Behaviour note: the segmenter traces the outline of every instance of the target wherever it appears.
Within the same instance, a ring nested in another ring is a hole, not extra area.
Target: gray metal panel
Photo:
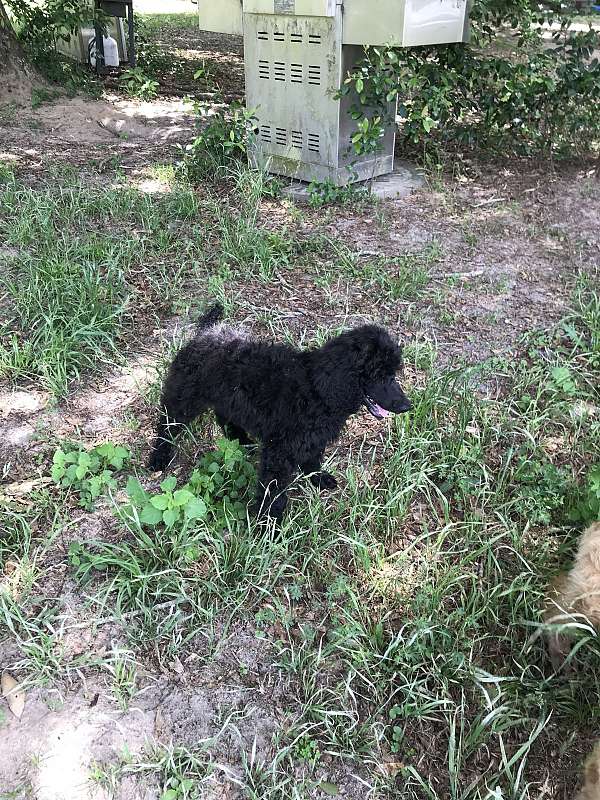
[[[404,33],[404,15],[406,0],[344,0],[343,43],[359,45],[384,45],[389,44],[402,45]]]
[[[467,0],[406,0],[404,36],[402,42],[404,46],[415,46],[451,43],[463,41],[465,19],[467,8]]]
[[[270,170],[303,178],[304,165],[319,165],[329,172],[337,168],[339,137],[339,101],[333,99],[341,83],[341,15],[331,18],[244,14],[245,60],[247,107],[256,113],[259,123],[259,132],[253,158],[264,163],[272,158]]]
[[[344,17],[343,44],[383,45],[392,44],[400,46],[411,46],[460,42],[464,40],[465,20],[468,15],[467,0],[344,0]]]
[[[336,8],[336,0],[243,0],[243,7],[244,13],[268,14],[287,14],[301,16],[322,16],[331,17],[335,16]]]
[[[207,31],[241,35],[243,31],[242,18],[242,0],[198,0],[199,28]]]

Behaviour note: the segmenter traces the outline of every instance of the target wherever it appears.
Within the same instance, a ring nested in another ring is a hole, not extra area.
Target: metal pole
[[[104,36],[104,32],[101,27],[96,13],[95,26],[96,50],[96,71],[99,75],[105,71]],[[96,12],[99,10],[100,6],[99,0],[96,0],[95,7]]]
[[[130,0],[127,11],[129,39],[129,62],[131,67],[136,67],[135,39],[134,30],[133,1],[134,0]]]

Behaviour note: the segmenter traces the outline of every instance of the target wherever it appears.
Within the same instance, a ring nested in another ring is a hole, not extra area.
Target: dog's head
[[[385,329],[375,325],[365,325],[344,333],[328,342],[322,349],[319,366],[321,373],[321,393],[340,409],[358,410],[363,404],[376,419],[383,419],[391,413],[402,413],[411,410],[411,404],[398,382],[397,377],[402,368],[402,350]]]

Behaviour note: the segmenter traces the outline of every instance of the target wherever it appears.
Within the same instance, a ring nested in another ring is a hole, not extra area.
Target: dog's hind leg
[[[186,402],[170,402],[163,397],[163,405],[160,412],[156,433],[148,463],[148,467],[153,470],[161,470],[165,468],[171,459],[174,441],[183,426],[188,424],[206,410],[207,405],[203,398],[198,397],[192,399],[188,397]]]
[[[254,507],[255,512],[259,517],[267,514],[279,521],[283,516],[288,501],[287,490],[297,468],[293,459],[287,454],[278,449],[265,445],[262,452],[259,473],[258,489]]]
[[[324,451],[322,450],[317,454],[308,458],[305,462],[301,464],[301,470],[304,475],[310,476],[309,479],[314,486],[320,489],[331,490],[337,488],[337,480],[329,473],[320,469],[323,459]]]
[[[216,414],[216,418],[226,437],[231,440],[237,440],[242,445],[246,445],[251,444],[251,440],[244,429],[237,425],[225,419],[222,415]]]

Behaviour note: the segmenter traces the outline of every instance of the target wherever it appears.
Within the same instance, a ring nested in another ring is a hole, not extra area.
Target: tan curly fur
[[[600,800],[600,742],[598,742],[594,750],[588,758],[586,762],[584,773],[584,783],[579,793],[575,796],[574,800]]]
[[[557,576],[550,586],[544,612],[544,622],[557,624],[571,621],[588,622],[600,630],[600,522],[596,522],[587,528],[582,534],[572,569]],[[558,632],[549,632],[548,637],[548,645],[551,659],[555,669],[560,666],[570,651],[570,638],[567,631]]]

